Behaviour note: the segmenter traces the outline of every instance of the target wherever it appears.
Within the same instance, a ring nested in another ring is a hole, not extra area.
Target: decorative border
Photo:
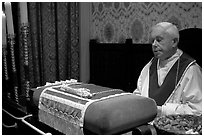
[[[25,78],[25,95],[27,100],[31,99],[29,97],[30,82],[29,75],[29,24],[27,23],[22,23],[20,29],[22,31],[20,31],[23,48],[24,50],[23,49],[24,62]]]
[[[3,58],[3,62],[4,72],[4,76],[6,83],[6,89],[8,89],[8,84],[10,77],[9,79],[8,71],[7,56],[7,45],[3,45],[3,50],[2,48],[3,52],[2,50]],[[8,99],[11,99],[11,94],[9,90],[7,90],[6,93]]]
[[[14,88],[13,86],[14,90],[13,88],[14,92],[14,97],[17,104],[19,104],[19,100],[18,93],[19,92],[18,89],[19,89],[18,86],[17,71],[16,67],[15,54],[14,46],[15,44],[15,34],[8,34],[8,45],[10,46],[10,50],[11,58],[12,67],[13,79],[12,77],[13,81],[13,84]]]

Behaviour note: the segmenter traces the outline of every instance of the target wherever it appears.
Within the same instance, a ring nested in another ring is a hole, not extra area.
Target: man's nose
[[[155,39],[152,44],[152,46],[157,46],[157,42],[156,39]]]

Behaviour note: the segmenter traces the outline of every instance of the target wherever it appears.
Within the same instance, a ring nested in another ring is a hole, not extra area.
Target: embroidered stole
[[[156,102],[158,106],[159,106],[163,105],[168,98],[171,94],[174,89],[175,89],[176,85],[175,86],[176,77],[177,77],[177,84],[186,68],[190,63],[194,61],[194,59],[187,55],[188,54],[183,53],[180,58],[176,61],[166,76],[162,85],[160,87],[158,84],[157,64],[158,59],[156,58],[153,59],[150,67],[149,76],[149,97],[154,99]],[[180,61],[179,67],[178,70],[178,77],[175,75],[177,75],[177,73],[178,61]]]

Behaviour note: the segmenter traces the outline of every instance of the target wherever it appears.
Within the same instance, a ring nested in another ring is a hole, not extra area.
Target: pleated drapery
[[[3,83],[6,85],[3,85],[3,94],[8,100],[8,96],[7,92],[11,94],[11,98],[10,99],[17,103],[17,97],[20,105],[24,107],[26,98],[29,98],[28,92],[30,88],[35,88],[43,85],[47,82],[53,82],[63,80],[72,79],[70,78],[79,80],[79,72],[80,74],[79,65],[80,56],[79,39],[79,3],[69,2],[71,3],[53,2],[35,2],[23,3],[11,2],[15,37],[13,38],[12,42],[8,40],[12,38],[7,37],[8,43],[7,48],[4,48],[4,57],[4,62],[7,66],[7,68],[3,68]],[[16,68],[16,72],[12,73],[13,64]],[[18,91],[14,94],[14,88],[12,87],[17,87]],[[28,22],[24,22],[21,20],[26,20],[27,17]],[[13,46],[13,53],[11,51],[11,46]],[[15,62],[11,62],[13,57]],[[9,76],[9,80],[5,79]]]

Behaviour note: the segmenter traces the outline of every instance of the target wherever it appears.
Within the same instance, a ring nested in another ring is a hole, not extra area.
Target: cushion
[[[151,121],[154,119],[157,113],[157,109],[155,101],[149,98],[148,98],[133,94],[128,95],[120,96],[117,97],[92,103],[87,109],[86,109],[84,121],[85,120],[84,124],[84,128],[90,131],[95,134],[119,134],[123,132],[123,131],[127,131],[133,128]]]

